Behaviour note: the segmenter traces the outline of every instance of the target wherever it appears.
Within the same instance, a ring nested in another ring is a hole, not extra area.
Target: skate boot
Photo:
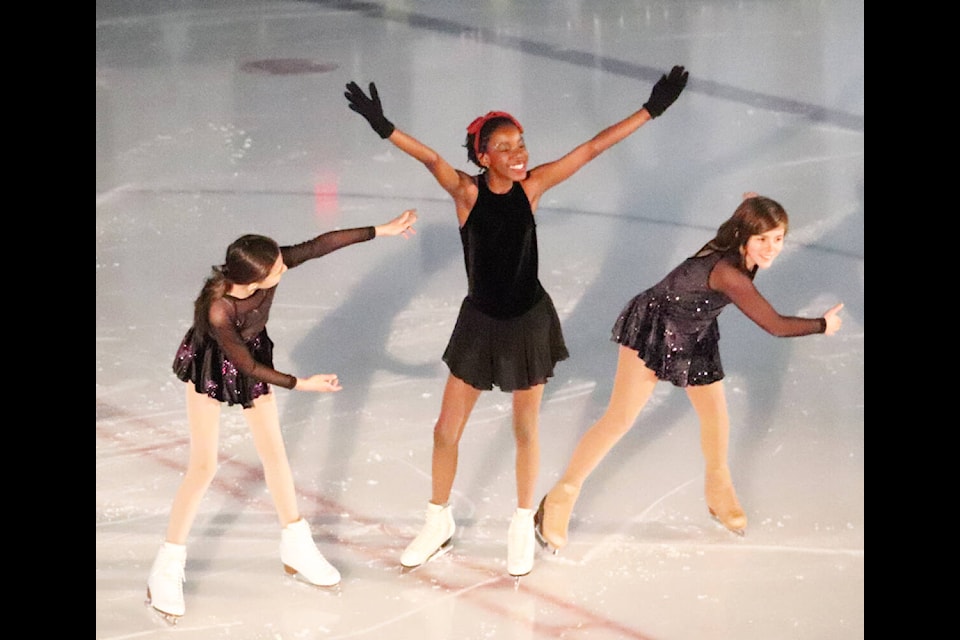
[[[534,518],[537,541],[555,555],[567,542],[569,521],[576,501],[580,491],[579,487],[565,483],[559,483],[542,499]]]
[[[705,497],[710,515],[727,529],[736,534],[741,536],[745,535],[745,529],[747,525],[747,517],[737,498],[728,469],[716,472],[707,472],[705,486]]]
[[[452,545],[452,537],[456,528],[451,509],[449,505],[441,506],[428,501],[426,512],[426,521],[421,531],[416,537],[406,548],[401,556],[401,565],[408,569],[418,567],[433,558],[446,552]]]
[[[182,586],[185,579],[184,572],[186,556],[186,546],[165,542],[158,552],[153,564],[148,578],[147,593],[147,603],[162,614],[175,618],[182,616],[185,612],[185,605]]]
[[[508,531],[508,547],[507,568],[510,575],[516,578],[518,584],[520,577],[529,574],[533,567],[535,554],[536,540],[534,526],[534,514],[531,509],[517,508],[512,518]]]
[[[302,518],[286,526],[281,533],[280,556],[286,572],[292,575],[299,573],[303,578],[314,585],[328,587],[336,585],[340,582],[341,578],[340,572],[328,562],[316,546],[307,521]]]

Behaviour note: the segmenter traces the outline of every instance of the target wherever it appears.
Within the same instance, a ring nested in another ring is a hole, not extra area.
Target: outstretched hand
[[[352,81],[345,86],[347,90],[344,94],[349,103],[349,108],[363,116],[379,136],[384,139],[388,138],[393,132],[395,128],[393,124],[385,118],[382,106],[375,83],[371,82],[369,86],[370,96],[368,97],[356,83]]]
[[[334,392],[342,389],[339,383],[337,374],[315,374],[305,378],[298,378],[295,387],[296,390],[321,392]]]
[[[824,332],[825,335],[832,335],[841,329],[842,320],[837,313],[843,308],[844,304],[842,302],[837,304],[822,315],[826,321],[826,329]]]
[[[652,119],[658,117],[671,105],[675,102],[686,85],[688,78],[688,73],[683,66],[674,66],[668,75],[662,75],[653,88],[648,100],[643,106],[649,113]]]
[[[408,209],[399,216],[387,223],[375,227],[376,236],[392,236],[401,235],[405,238],[416,234],[413,224],[417,221],[418,217],[415,209]]]

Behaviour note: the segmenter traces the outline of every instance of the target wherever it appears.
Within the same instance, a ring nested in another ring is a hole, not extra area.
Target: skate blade
[[[514,585],[515,589],[519,587],[520,579],[528,575],[532,572],[532,568],[531,570],[526,572],[527,573],[519,574],[508,573],[515,581]]]
[[[153,607],[151,607],[156,617],[165,622],[168,626],[172,627],[176,626],[180,616],[176,616],[162,611]]]
[[[541,548],[549,552],[553,555],[558,555],[559,549],[553,547],[550,543],[542,534],[539,524],[535,525],[535,536],[537,541]]]
[[[335,592],[339,594],[341,581],[330,584],[320,584],[312,582],[306,578],[303,574],[296,569],[285,564],[283,566],[286,575],[297,582],[322,590]]]
[[[709,513],[712,519],[722,526],[727,530],[741,537],[745,537],[745,529],[743,528],[738,529],[730,527],[725,523],[719,517],[712,508],[708,508]]]
[[[157,608],[152,605],[152,600],[148,589],[147,596],[144,602],[145,606],[149,607],[155,618],[156,618],[170,626],[175,626],[181,616],[176,615],[165,612]]]
[[[558,555],[559,549],[554,547],[542,534],[542,526],[544,514],[544,505],[546,496],[544,496],[539,504],[538,509],[534,515],[534,530],[536,539],[541,548],[546,550],[554,555]]]
[[[431,555],[422,563],[419,565],[411,566],[401,565],[401,575],[411,573],[427,564],[428,563],[446,554],[451,550],[453,545],[451,537],[445,542]]]

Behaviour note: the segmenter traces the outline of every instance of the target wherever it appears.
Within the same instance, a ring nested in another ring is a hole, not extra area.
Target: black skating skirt
[[[646,291],[631,299],[622,310],[612,327],[611,340],[635,350],[648,368],[654,371],[660,380],[668,381],[679,387],[707,385],[722,379],[724,375],[719,352],[719,330],[716,318],[700,332],[683,331],[663,310],[664,301],[655,293]]]
[[[505,392],[528,389],[545,382],[554,375],[555,364],[569,357],[557,312],[549,295],[545,293],[542,299],[520,317],[505,319],[494,318],[481,312],[467,298],[463,300],[455,327],[442,358],[453,375],[479,390],[491,390],[495,385]]]
[[[194,329],[191,326],[179,346],[172,366],[174,374],[182,381],[192,383],[197,392],[230,405],[239,404],[244,408],[252,408],[255,399],[270,392],[270,386],[265,382],[251,378],[240,372],[227,358],[216,341],[208,337],[198,345],[193,343]],[[273,343],[265,329],[246,343],[257,362],[273,368]]]

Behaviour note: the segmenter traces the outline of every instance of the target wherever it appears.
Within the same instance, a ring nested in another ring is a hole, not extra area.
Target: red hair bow
[[[490,111],[484,115],[476,118],[467,128],[467,133],[474,136],[474,150],[477,157],[479,156],[480,131],[484,125],[490,120],[494,118],[501,117],[509,119],[519,130],[522,134],[524,130],[521,124],[510,114],[504,111]]]

